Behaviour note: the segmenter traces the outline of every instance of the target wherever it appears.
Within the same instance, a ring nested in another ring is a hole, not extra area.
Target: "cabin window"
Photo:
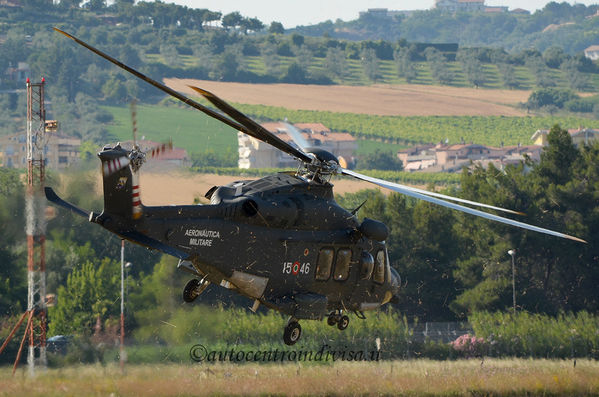
[[[320,250],[317,261],[315,276],[316,280],[328,280],[330,276],[333,260],[334,254],[334,250],[330,248],[325,248]]]
[[[374,268],[374,259],[370,253],[366,251],[362,251],[360,262],[360,279],[365,280],[370,279]]]
[[[340,249],[337,251],[337,255],[335,263],[334,279],[337,281],[343,281],[347,279],[349,274],[351,257],[351,249]]]
[[[384,283],[385,278],[386,260],[385,250],[379,250],[376,255],[375,267],[374,276],[374,281],[381,284]]]

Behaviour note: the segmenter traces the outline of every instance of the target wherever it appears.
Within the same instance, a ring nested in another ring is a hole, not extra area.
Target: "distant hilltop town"
[[[522,14],[529,15],[530,11],[520,8],[509,10],[509,7],[505,6],[486,6],[484,0],[435,0],[435,4],[433,8],[447,13],[466,12],[503,13]],[[402,11],[389,10],[385,8],[372,8],[360,13],[360,17],[365,17],[365,16],[382,18],[400,16],[409,16],[416,11],[400,10]]]
[[[486,6],[484,0],[435,0],[435,8],[443,11],[450,12],[508,12],[508,6]]]

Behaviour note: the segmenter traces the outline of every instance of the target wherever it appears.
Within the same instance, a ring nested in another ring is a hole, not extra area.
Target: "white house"
[[[596,60],[599,59],[599,45],[593,45],[591,46],[590,46],[584,50],[585,57],[586,57],[592,60]]]
[[[241,132],[238,133],[239,153],[238,167],[246,169],[251,168],[292,168],[297,167],[298,163],[294,158],[270,145],[249,136]],[[302,133],[304,138],[311,147],[318,147],[330,152],[338,157],[343,157],[348,163],[352,163],[354,159],[354,152],[357,148],[357,144],[355,138],[348,133],[333,132],[321,123],[297,123],[293,125]],[[281,139],[295,145],[292,139],[287,133],[284,123],[276,122],[262,123],[263,127]]]

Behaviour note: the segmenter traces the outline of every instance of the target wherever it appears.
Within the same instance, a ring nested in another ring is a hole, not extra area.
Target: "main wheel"
[[[191,279],[185,286],[183,292],[183,300],[188,303],[190,303],[194,301],[198,296],[197,291],[200,285],[200,280],[196,279]]]
[[[347,315],[343,315],[339,320],[337,324],[337,326],[339,330],[344,330],[348,327],[349,323],[349,318]]]
[[[330,326],[334,326],[336,323],[337,325],[337,317],[334,313],[330,313],[327,319],[327,324]]]
[[[284,330],[284,334],[283,338],[286,345],[293,345],[300,339],[301,335],[301,328],[300,324],[296,321],[292,321],[286,326]]]

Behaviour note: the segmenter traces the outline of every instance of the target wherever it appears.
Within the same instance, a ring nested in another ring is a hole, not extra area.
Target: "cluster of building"
[[[43,153],[45,161],[45,166],[54,169],[64,169],[77,162],[80,157],[80,150],[81,140],[75,137],[64,135],[48,129],[45,134],[46,142],[44,142]],[[27,133],[24,131],[0,137],[0,166],[10,168],[27,168]]]
[[[457,144],[453,145],[443,144],[436,144],[421,145],[399,151],[398,156],[402,162],[405,170],[409,171],[446,172],[456,172],[471,164],[475,164],[487,167],[492,164],[499,169],[511,164],[518,164],[527,158],[533,161],[539,161],[542,150],[548,144],[547,137],[550,130],[538,130],[530,137],[534,144],[528,145],[494,147],[476,144]],[[568,131],[575,145],[589,144],[594,141],[599,141],[599,129],[579,128]]]
[[[485,5],[485,0],[436,0],[433,8],[446,13],[456,13],[460,12],[475,13],[506,13],[524,15],[530,15],[530,11],[520,8],[509,10],[509,6],[489,6]],[[367,10],[359,13],[360,18],[366,17],[383,18],[387,18],[401,16],[409,17],[416,11],[412,10],[389,10],[386,8],[371,8]]]
[[[442,144],[421,145],[400,151],[398,155],[406,171],[416,171],[425,170],[428,172],[459,172],[464,166],[468,166],[472,163],[479,164],[486,168],[491,163],[498,168],[502,168],[509,164],[517,164],[528,156],[534,161],[539,161],[542,147],[534,145],[526,146],[515,146],[493,147],[476,144],[458,144],[452,145]]]
[[[80,159],[80,152],[81,140],[75,137],[61,134],[56,131],[56,121],[46,121],[47,126],[44,138],[43,154],[46,167],[52,169],[64,169],[78,163]],[[0,137],[0,167],[15,168],[27,168],[27,135],[24,131]],[[175,147],[154,157],[160,168],[171,165],[177,167],[188,165],[188,155],[185,149]],[[141,140],[136,143],[145,152],[147,157],[151,155],[152,149],[162,147],[163,143],[147,140]],[[133,145],[133,141],[126,141],[121,143],[124,148],[130,149]]]
[[[4,71],[4,75],[0,77],[0,84],[4,81],[21,84],[24,84],[31,74],[30,68],[28,64],[24,62],[18,62],[17,65],[11,65]]]
[[[459,172],[464,167],[473,164],[487,167],[491,164],[500,169],[508,165],[516,165],[528,158],[534,162],[539,161],[543,147],[548,145],[547,136],[550,130],[538,130],[531,136],[532,144],[528,145],[494,147],[471,143],[451,144],[425,144],[398,151],[397,156],[402,162],[405,170],[410,171],[443,172]],[[294,125],[301,133],[310,146],[322,148],[345,160],[350,167],[355,163],[356,138],[347,133],[333,132],[321,123],[298,123]],[[292,157],[265,143],[240,132],[238,136],[239,150],[239,168],[292,168],[298,165]],[[568,130],[574,144],[578,146],[599,140],[599,129],[581,128]],[[284,123],[270,122],[261,125],[283,140],[294,145],[292,139],[288,134]]]
[[[434,8],[444,12],[452,13],[461,12],[465,12],[504,13],[510,12],[508,6],[486,6],[484,0],[436,0]],[[519,8],[511,11],[512,13],[521,14],[530,14],[530,11]]]

